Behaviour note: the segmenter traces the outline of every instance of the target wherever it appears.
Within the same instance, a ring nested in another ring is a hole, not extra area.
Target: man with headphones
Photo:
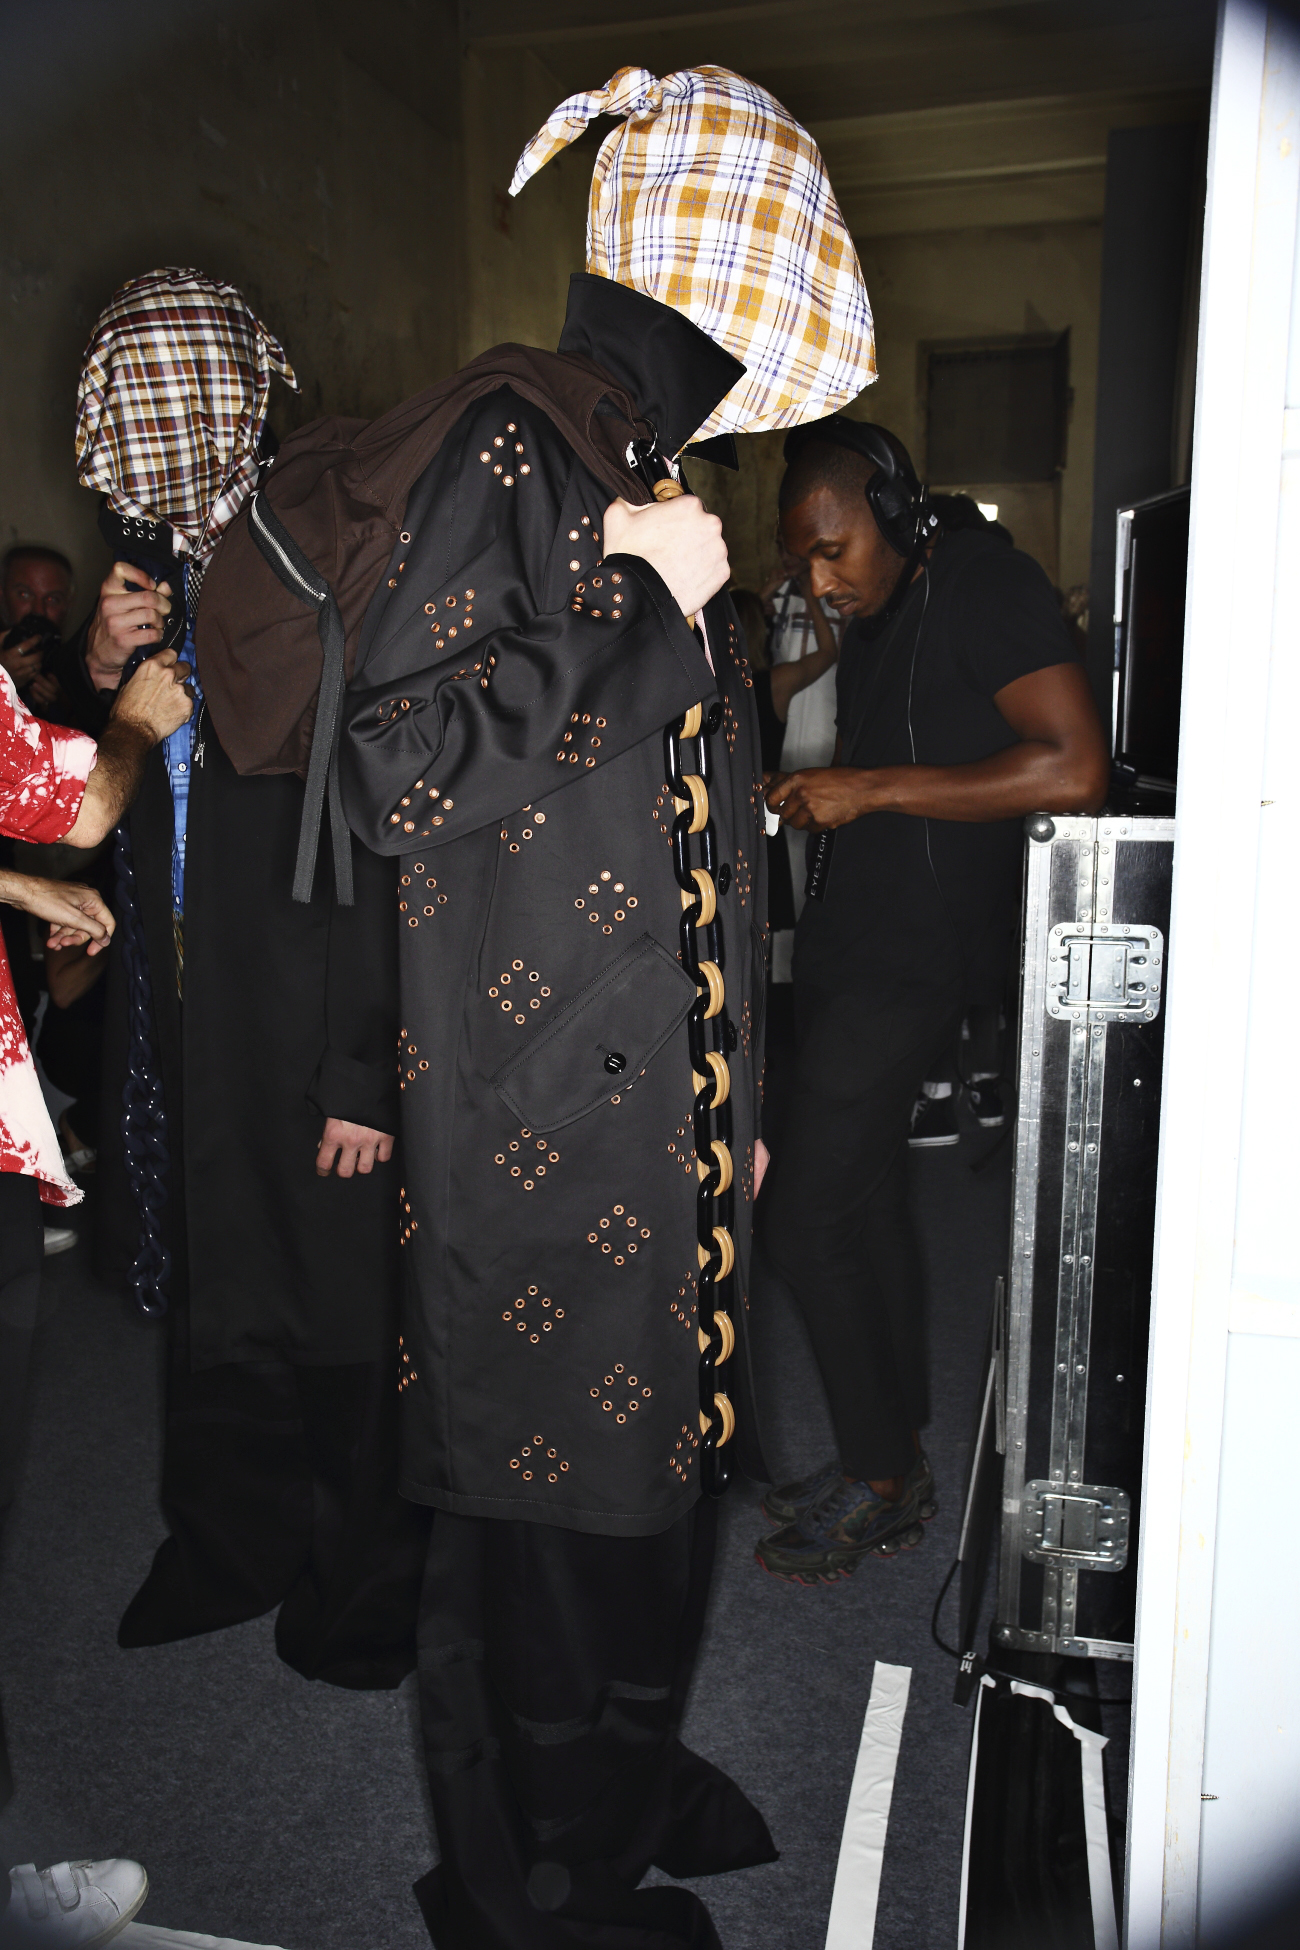
[[[802,1303],[829,1400],[839,1453],[808,1479],[768,1492],[763,1511],[777,1529],[758,1544],[757,1559],[771,1573],[799,1583],[835,1582],[868,1555],[891,1556],[920,1542],[937,1500],[919,1433],[928,1418],[922,1266],[907,1207],[907,1140],[911,1110],[932,1060],[951,1043],[966,1007],[996,997],[1018,897],[1023,815],[1095,811],[1109,781],[1107,748],[1089,687],[1044,571],[992,530],[944,532],[902,444],[883,428],[834,415],[789,436],[780,501],[783,546],[808,566],[814,598],[824,597],[847,620],[838,671],[836,764],[772,778],[766,801],[785,823],[810,833],[808,895],[793,950],[798,1053],[794,1094],[767,1197],[767,1247]]]

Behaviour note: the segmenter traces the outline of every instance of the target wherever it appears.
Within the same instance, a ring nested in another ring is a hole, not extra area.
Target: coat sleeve
[[[308,1090],[309,1100],[320,1113],[388,1133],[396,1133],[398,1114],[396,916],[396,866],[353,842],[354,906],[331,905],[325,976],[325,1050]]]
[[[0,835],[40,843],[61,841],[76,821],[84,797],[86,782],[96,762],[96,745],[90,737],[45,722],[33,716],[22,703],[8,673],[0,670]]]
[[[409,550],[385,584],[400,594],[375,630],[367,620],[370,649],[347,697],[342,758],[344,801],[352,828],[371,849],[390,854],[457,839],[554,792],[650,736],[716,688],[705,654],[659,575],[640,557],[613,555],[574,572],[574,457],[548,423],[529,428],[531,477],[509,493],[478,460],[472,435],[448,451],[423,524],[409,528]]]

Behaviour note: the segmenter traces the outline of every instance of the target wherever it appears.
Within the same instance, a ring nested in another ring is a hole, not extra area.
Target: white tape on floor
[[[204,1934],[196,1934],[136,1923],[132,1923],[112,1941],[125,1950],[277,1950],[276,1946],[254,1945],[231,1939],[220,1939]]]
[[[1052,1692],[1013,1679],[1012,1692],[1047,1701],[1052,1704],[1055,1718],[1070,1730],[1079,1744],[1085,1837],[1094,1933],[1094,1950],[1118,1950],[1118,1936],[1112,1868],[1108,1842],[1102,1753],[1108,1739],[1076,1723]]]
[[[872,1950],[885,1842],[912,1669],[876,1662],[841,1842],[826,1941],[826,1950]]]

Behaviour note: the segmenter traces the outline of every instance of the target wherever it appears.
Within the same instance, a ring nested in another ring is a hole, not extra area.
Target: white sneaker
[[[7,1909],[0,1916],[0,1944],[54,1950],[76,1945],[76,1950],[91,1950],[118,1935],[143,1906],[148,1890],[148,1878],[140,1864],[128,1859],[64,1862],[38,1873],[33,1863],[10,1869],[11,1894]]]
[[[76,1244],[78,1235],[74,1229],[68,1227],[44,1226],[44,1256],[54,1256],[70,1249]]]

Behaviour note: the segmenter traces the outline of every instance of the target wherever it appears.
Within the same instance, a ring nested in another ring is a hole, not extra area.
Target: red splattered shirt
[[[39,721],[25,709],[8,674],[0,668],[0,835],[44,844],[64,838],[75,822],[96,757],[95,741],[84,735]],[[41,1181],[41,1200],[56,1207],[78,1203],[82,1195],[64,1170],[60,1146],[42,1094],[20,1016],[3,947],[0,942],[0,1170],[32,1175]]]

